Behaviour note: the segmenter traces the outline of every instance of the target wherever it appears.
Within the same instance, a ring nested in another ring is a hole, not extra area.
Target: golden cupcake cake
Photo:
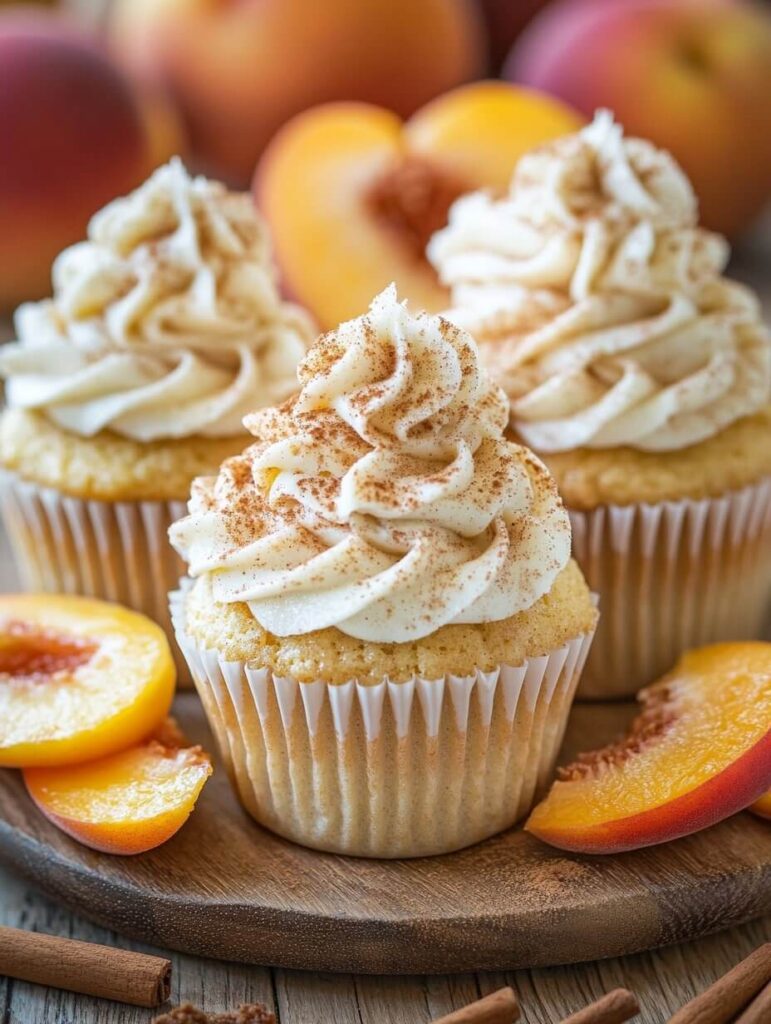
[[[717,640],[758,637],[771,591],[771,343],[754,294],[723,275],[730,251],[724,238],[699,227],[696,197],[683,172],[669,155],[640,139],[626,138],[609,113],[602,111],[586,129],[527,154],[517,165],[507,197],[469,194],[453,206],[448,226],[430,241],[429,256],[453,294],[449,318],[474,334],[487,368],[508,394],[513,435],[532,447],[550,467],[571,514],[575,555],[601,599],[603,615],[579,694],[590,697],[628,696],[666,670],[684,649]]]
[[[482,370],[472,337],[438,316],[411,315],[390,288],[375,299],[368,313],[319,338],[298,367],[299,393],[277,407],[254,412],[244,421],[258,441],[223,465],[218,475],[195,482],[187,517],[171,527],[170,539],[189,564],[190,577],[171,601],[179,639],[240,798],[256,820],[282,835],[315,848],[362,856],[399,857],[449,852],[490,836],[520,819],[550,776],[598,614],[581,572],[570,557],[570,520],[544,465],[527,449],[505,438],[508,401]]]
[[[135,193],[115,201],[92,218],[86,240],[62,252],[53,266],[53,297],[18,309],[15,320],[18,340],[0,350],[0,373],[5,379],[7,408],[0,419],[0,464],[4,469],[2,511],[22,575],[30,589],[85,594],[122,602],[161,621],[168,621],[167,594],[184,569],[165,536],[170,523],[183,513],[193,478],[213,471],[247,442],[242,417],[257,406],[283,399],[294,387],[296,366],[313,334],[302,311],[280,300],[266,230],[247,195],[227,191],[223,185],[189,176],[178,160],[160,169]]]

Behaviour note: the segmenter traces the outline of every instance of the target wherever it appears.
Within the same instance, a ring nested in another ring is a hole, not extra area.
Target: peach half
[[[24,778],[29,794],[42,813],[55,825],[80,843],[102,852],[124,855],[138,854],[156,847],[170,839],[186,822],[212,769],[208,755],[199,747],[186,747],[184,737],[170,719],[153,737],[140,745],[95,761],[69,767],[25,769]]]
[[[534,146],[577,129],[583,120],[567,106],[535,91],[492,80],[461,87],[429,103],[405,122],[387,109],[360,103],[333,103],[317,107],[295,117],[275,136],[258,165],[254,182],[255,198],[272,229],[276,255],[287,290],[314,314],[322,329],[328,329],[366,309],[372,297],[392,281],[413,307],[436,311],[447,307],[448,295],[424,255],[431,235],[446,223],[449,207],[462,193],[484,187],[505,190],[519,156]]]
[[[644,707],[626,738],[605,749],[580,756],[577,762],[565,769],[545,799],[533,811],[525,828],[543,841],[560,848],[583,853],[614,853],[672,840],[707,827],[749,806],[771,787],[771,643],[751,642],[716,644],[685,653],[668,675],[638,695]]]
[[[21,767],[61,765],[88,761],[122,750],[142,740],[166,718],[174,694],[175,669],[168,643],[162,629],[145,617],[117,605],[75,596],[0,595],[0,767]]]

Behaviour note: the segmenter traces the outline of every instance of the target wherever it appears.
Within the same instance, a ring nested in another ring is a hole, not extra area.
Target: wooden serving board
[[[85,849],[48,824],[29,801],[18,772],[0,771],[0,857],[69,908],[128,935],[160,946],[217,958],[306,969],[376,973],[421,973],[544,966],[623,954],[706,934],[771,911],[771,825],[744,813],[703,833],[662,847],[611,857],[580,857],[553,850],[517,829],[457,854],[409,861],[378,862],[317,853],[295,846],[258,827],[241,809],[222,770],[215,772],[187,826],[164,847],[135,858],[110,857]],[[610,739],[625,726],[634,709],[628,705],[585,705],[574,708],[563,756]],[[208,745],[210,738],[196,696],[178,696],[175,711],[190,736]]]

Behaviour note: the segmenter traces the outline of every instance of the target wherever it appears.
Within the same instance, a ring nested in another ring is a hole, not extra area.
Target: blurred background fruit
[[[111,21],[111,39],[117,54],[140,76],[169,85],[187,117],[194,145],[204,167],[246,185],[257,158],[269,139],[287,119],[310,106],[328,100],[360,100],[384,105],[404,116],[447,89],[483,72],[485,55],[481,17],[471,0],[328,0],[310,5],[306,0],[116,0]]]
[[[490,81],[463,86],[429,103],[405,123],[393,112],[373,105],[349,103],[326,104],[300,114],[280,131],[265,152],[255,174],[255,198],[272,229],[275,253],[285,282],[292,295],[310,309],[324,330],[367,309],[373,296],[394,280],[401,299],[409,299],[414,308],[444,309],[450,299],[424,254],[430,236],[446,224],[448,207],[461,193],[481,187],[505,190],[518,157],[532,146],[576,129],[583,121],[571,108],[547,96],[500,82]]]
[[[400,293],[434,307],[445,295],[415,250],[460,188],[502,184],[516,155],[578,123],[544,97],[549,94],[589,117],[597,107],[610,107],[627,130],[671,150],[695,184],[705,224],[735,237],[753,223],[771,196],[771,5],[742,0],[324,0],[91,0],[62,0],[20,5],[0,0],[0,130],[9,156],[0,161],[0,310],[48,291],[51,260],[62,247],[83,236],[89,215],[111,198],[135,186],[155,167],[177,152],[196,170],[247,188],[260,155],[269,148],[270,160],[262,161],[255,191],[276,232],[279,254],[289,285],[326,320],[340,309],[358,313],[386,278],[400,278]],[[419,130],[427,133],[428,162],[454,168],[449,190],[413,167],[380,196],[393,223],[373,228],[372,206],[362,212],[361,198],[377,167],[416,145]],[[325,113],[294,123],[293,117],[328,101],[372,104],[377,114],[356,124],[380,125],[391,141],[367,145],[346,136],[340,119],[324,143],[319,125],[332,129]],[[472,99],[444,101],[443,96],[503,64],[503,78],[532,87],[517,107],[488,105],[483,117]],[[308,253],[316,264],[322,237],[347,271],[343,288],[315,270],[307,290]],[[436,98],[439,104],[402,134],[399,123]],[[307,165],[286,167],[296,145]],[[314,212],[318,198],[331,205],[319,223]],[[329,179],[334,173],[347,185],[337,189]]]
[[[505,78],[548,91],[590,115],[598,106],[611,108],[628,133],[643,136],[670,150],[690,177],[700,199],[703,224],[734,237],[747,226],[771,196],[771,15],[768,8],[739,0],[560,0],[551,4],[527,26],[504,66]]]
[[[66,246],[83,237],[89,217],[109,200],[139,184],[155,163],[183,143],[177,116],[157,90],[139,93],[101,50],[96,42],[53,11],[12,8],[0,10],[0,138],[3,146],[0,173],[0,309],[8,309],[26,299],[38,297],[50,291],[51,260]]]
[[[497,75],[512,45],[524,28],[540,10],[547,5],[548,0],[476,0],[485,21],[489,45],[490,72]]]
[[[189,148],[187,133],[179,109],[166,89],[158,84],[135,82],[134,87],[146,136],[147,158],[148,171],[166,163],[173,156],[187,157]]]

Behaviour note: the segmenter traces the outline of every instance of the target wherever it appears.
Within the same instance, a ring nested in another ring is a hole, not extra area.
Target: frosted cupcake
[[[293,389],[296,365],[312,332],[302,312],[282,302],[276,289],[266,232],[248,197],[201,178],[191,179],[177,160],[156,172],[137,192],[113,202],[91,219],[87,240],[62,252],[53,266],[53,298],[21,307],[16,314],[17,341],[0,349],[0,374],[5,378],[7,407],[0,420],[0,463],[5,469],[1,508],[24,581],[30,589],[85,594],[122,602],[163,622],[168,620],[167,592],[185,569],[167,542],[167,527],[183,512],[193,477],[216,470],[222,459],[241,450],[246,438],[241,418],[256,406],[282,399]]]
[[[488,368],[509,395],[512,431],[540,454],[556,478],[572,517],[575,555],[601,599],[603,617],[579,693],[593,697],[628,695],[666,670],[683,649],[711,641],[759,636],[771,585],[771,345],[754,295],[722,275],[730,252],[724,238],[698,228],[696,199],[689,183],[670,155],[639,139],[626,139],[609,114],[601,112],[587,129],[526,155],[516,168],[508,197],[498,200],[482,193],[464,197],[452,208],[449,226],[433,238],[428,254],[452,292],[451,319],[473,332]]]
[[[597,615],[584,580],[570,556],[570,522],[547,470],[530,452],[504,438],[509,404],[481,369],[472,337],[438,317],[411,316],[390,288],[374,301],[369,313],[319,338],[299,367],[299,396],[245,418],[258,442],[194,485],[189,516],[173,526],[170,535],[196,580],[172,600],[179,639],[242,801],[257,820],[288,838],[313,847],[355,855],[393,857],[439,853],[463,847],[506,828],[524,815],[551,772]]]

